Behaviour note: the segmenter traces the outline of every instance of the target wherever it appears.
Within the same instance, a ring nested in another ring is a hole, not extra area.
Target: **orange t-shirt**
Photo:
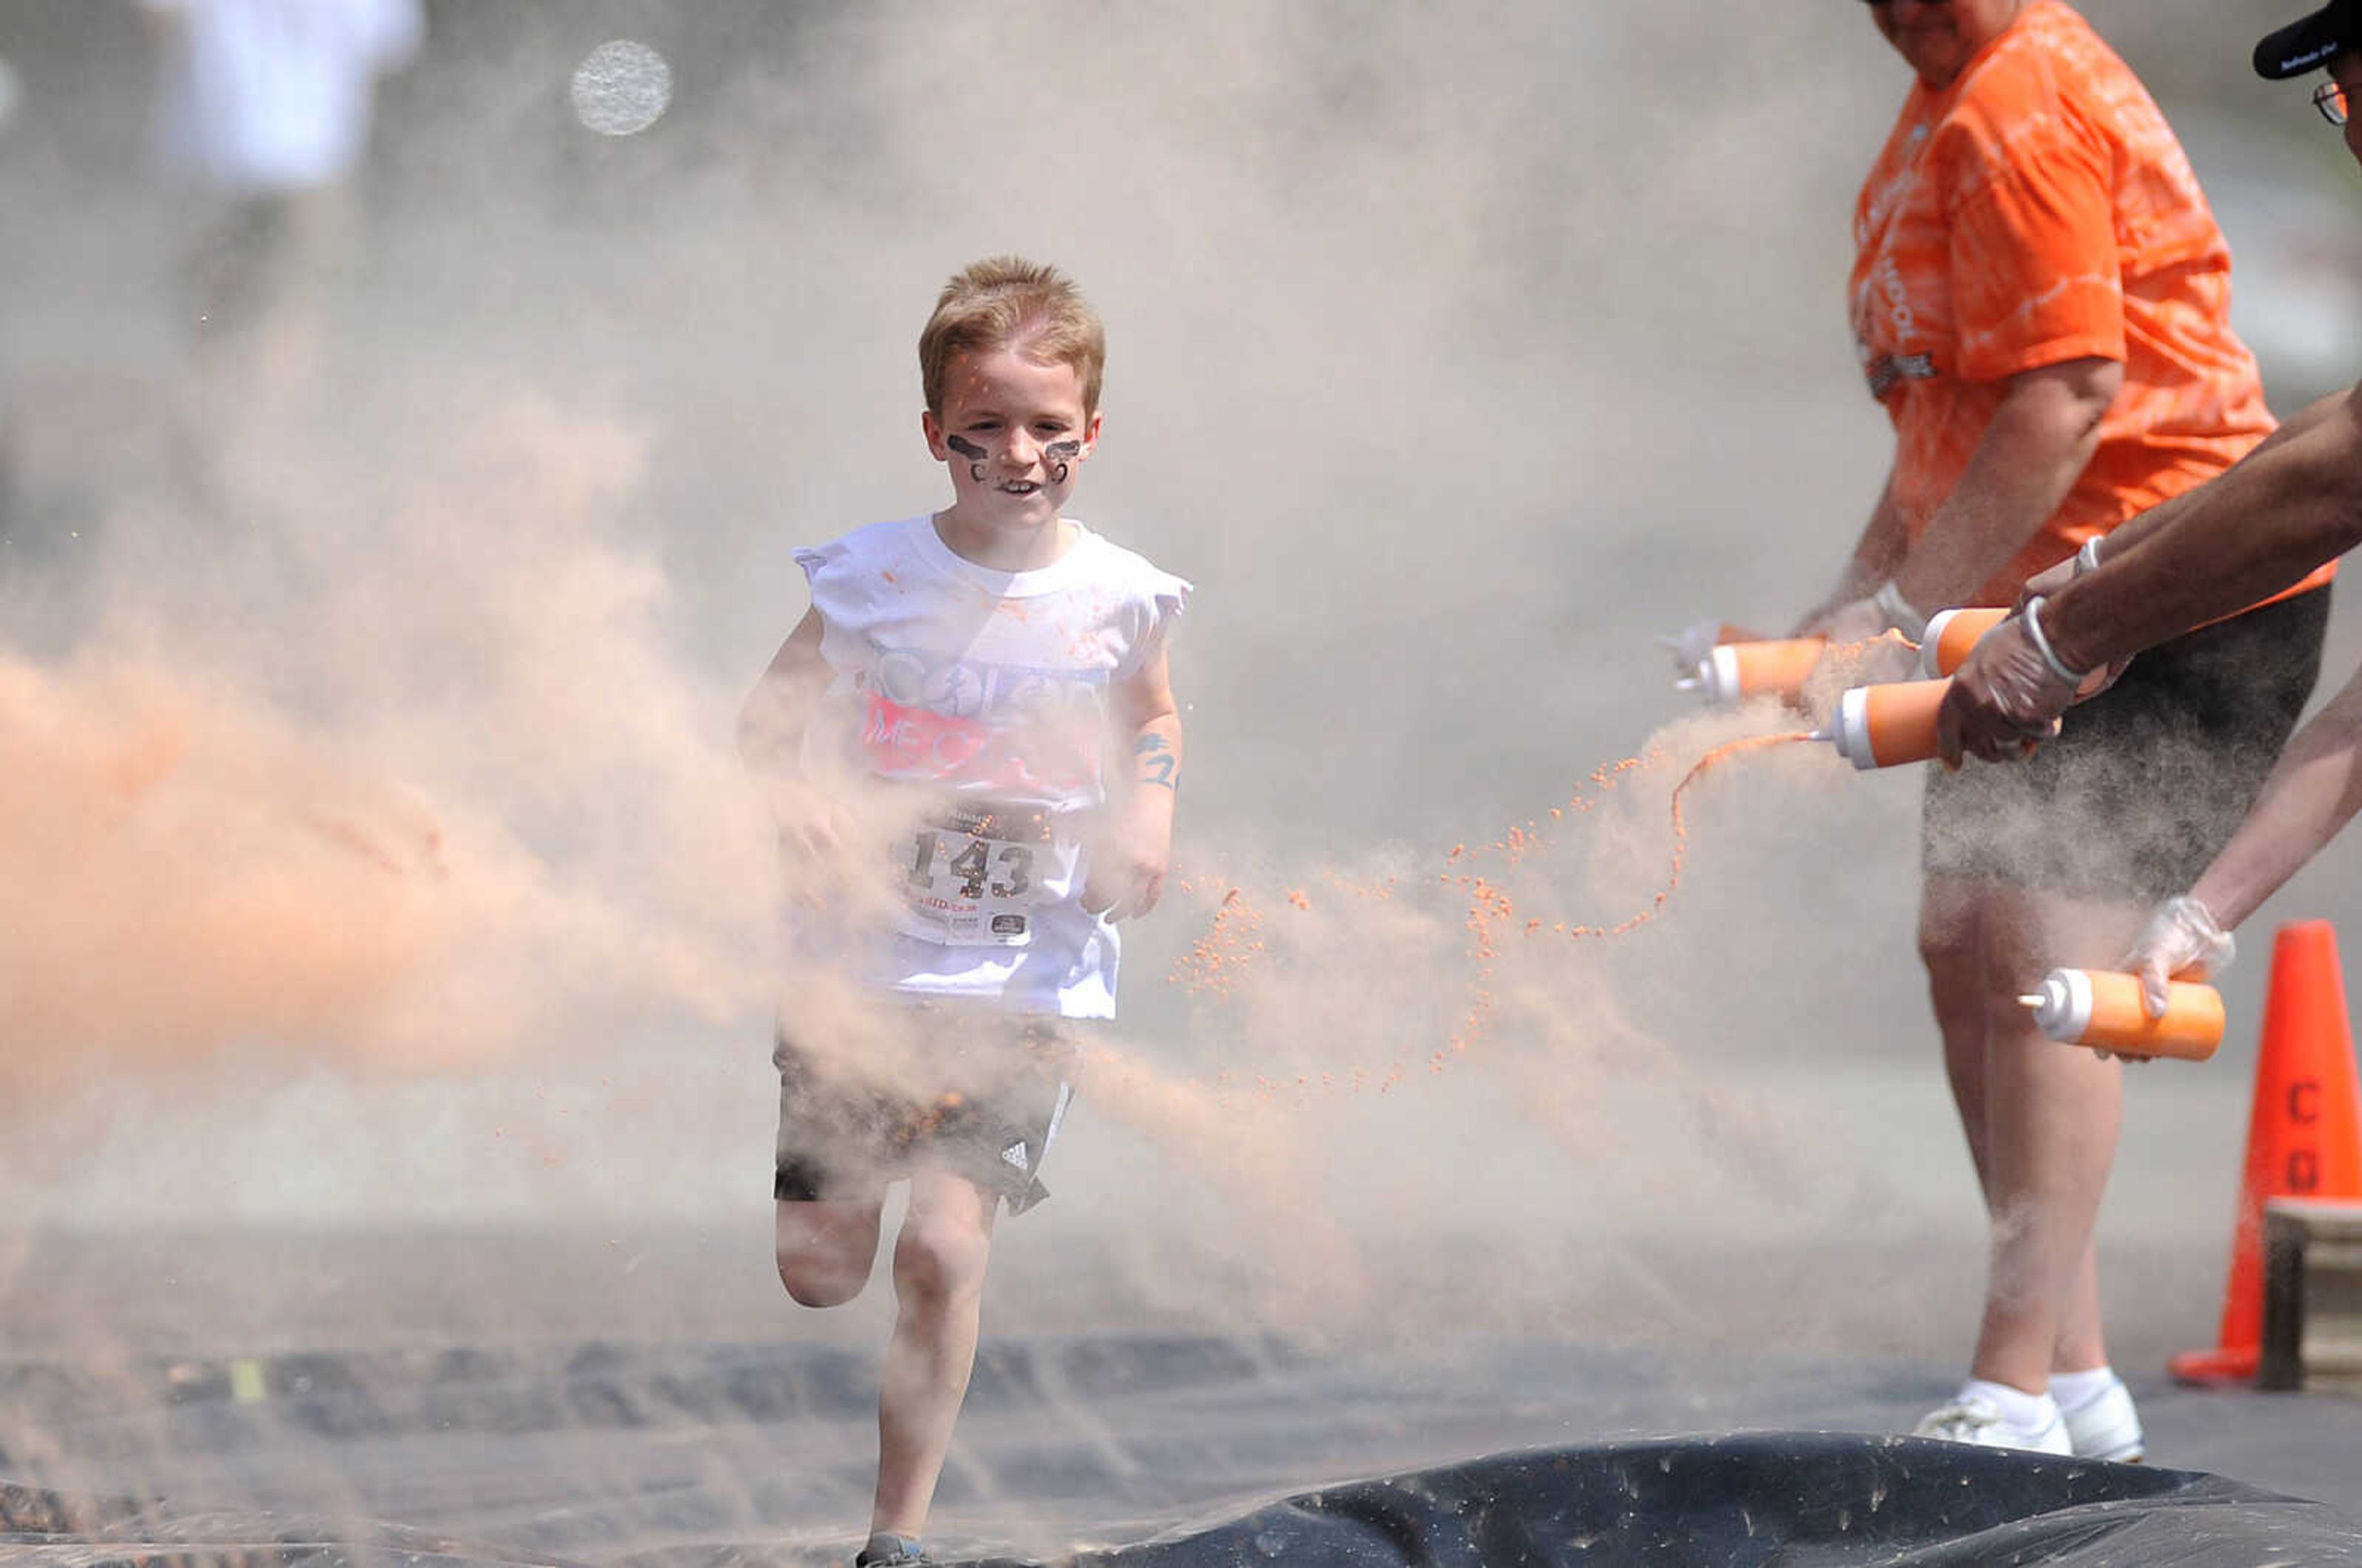
[[[2104,358],[2124,364],[2123,388],[2104,416],[2094,457],[2057,511],[1977,596],[1981,602],[2011,603],[2022,581],[2145,509],[2221,473],[2274,428],[2252,356],[2229,327],[2229,251],[2178,141],[2140,82],[2076,13],[2056,0],[2035,0],[1941,92],[1916,82],[1858,199],[1851,320],[1870,390],[1887,408],[1898,436],[1892,491],[1915,541],[1961,477],[2014,374],[2081,358]]]

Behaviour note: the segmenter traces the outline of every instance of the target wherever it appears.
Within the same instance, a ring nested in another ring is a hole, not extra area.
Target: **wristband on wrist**
[[[2091,673],[2073,671],[2059,658],[2040,624],[2037,613],[2047,601],[2037,596],[2027,602],[2022,615],[2029,637],[2047,666],[2058,678],[2072,686],[2079,688]]]
[[[1915,642],[1925,637],[1928,618],[1922,614],[1903,597],[1895,583],[1890,580],[1882,585],[1871,597],[1871,603],[1906,637]]]
[[[2083,543],[2074,557],[2073,576],[2080,577],[2098,569],[2101,563],[2099,551],[2102,536],[2095,536]]]

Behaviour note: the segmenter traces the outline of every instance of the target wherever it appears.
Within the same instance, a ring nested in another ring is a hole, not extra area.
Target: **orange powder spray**
[[[1593,925],[1526,920],[1521,933],[1529,937],[1545,932],[1574,940],[1622,937],[1657,918],[1680,885],[1685,868],[1687,842],[1683,797],[1694,784],[1725,758],[1745,752],[1814,739],[1812,732],[1796,731],[1743,737],[1715,746],[1699,758],[1675,785],[1670,799],[1672,844],[1668,880],[1647,906],[1613,925]],[[1508,893],[1481,875],[1467,873],[1453,878],[1468,890],[1469,952],[1475,967],[1469,1008],[1445,1052],[1438,1052],[1429,1065],[1439,1072],[1446,1055],[1464,1052],[1481,1036],[1493,1007],[1490,987],[1501,929],[1515,926],[1518,914]],[[1530,835],[1514,832],[1497,846],[1514,863],[1535,842]],[[1594,782],[1610,781],[1617,773],[1644,765],[1644,758],[1629,758],[1594,773]],[[1455,859],[1464,852],[1455,847]]]
[[[1816,739],[1813,732],[1800,730],[1739,737],[1715,746],[1697,758],[1675,784],[1669,800],[1672,841],[1669,877],[1645,907],[1611,924],[1583,924],[1521,918],[1507,887],[1478,866],[1489,860],[1507,870],[1554,845],[1553,829],[1532,820],[1485,845],[1454,845],[1435,881],[1460,889],[1465,898],[1463,954],[1471,966],[1465,1009],[1447,1040],[1428,1057],[1429,1071],[1440,1074],[1451,1057],[1466,1052],[1483,1037],[1494,1010],[1492,986],[1505,943],[1511,934],[1562,936],[1573,941],[1620,938],[1658,918],[1678,889],[1687,867],[1686,793],[1722,761],[1739,754]],[[1230,1000],[1251,970],[1273,955],[1266,921],[1286,918],[1284,907],[1270,915],[1240,887],[1227,889],[1206,933],[1174,966],[1167,980],[1200,996]],[[1550,824],[1587,812],[1628,777],[1663,762],[1662,753],[1650,752],[1600,766],[1564,806],[1551,809]],[[1374,899],[1393,897],[1394,884],[1365,888],[1330,873],[1328,890]],[[1374,1081],[1360,1068],[1351,1074],[1352,1088],[1372,1087],[1384,1093],[1404,1077],[1400,1062]],[[1309,911],[1313,899],[1301,888],[1285,893],[1285,907]],[[1341,1080],[1323,1073],[1320,1087],[1332,1087]]]
[[[1670,872],[1665,887],[1657,892],[1649,906],[1612,926],[1571,925],[1563,933],[1572,939],[1621,936],[1655,919],[1679,887],[1685,867],[1687,845],[1683,797],[1691,786],[1725,757],[1769,746],[1813,740],[1812,732],[1796,731],[1743,737],[1715,746],[1698,759],[1672,790],[1670,802],[1672,845]]]
[[[1261,913],[1245,899],[1242,889],[1233,887],[1225,893],[1207,931],[1176,965],[1169,979],[1194,990],[1226,997],[1231,994],[1240,973],[1265,951]],[[1186,893],[1189,886],[1185,882],[1179,885]]]

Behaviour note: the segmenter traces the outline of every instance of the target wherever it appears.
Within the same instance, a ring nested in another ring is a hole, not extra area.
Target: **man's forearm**
[[[1832,606],[1870,595],[1881,583],[1891,579],[1909,547],[1909,533],[1904,516],[1893,498],[1891,472],[1827,604]]]
[[[2172,636],[2231,614],[2290,586],[2362,540],[2362,388],[2316,404],[2283,431],[2221,476],[2168,504],[2174,509],[2163,524],[2144,529],[2133,544],[2104,548],[2102,568],[2063,587],[2043,605],[2041,625],[2058,658],[2071,668],[2087,669],[2115,662]]]

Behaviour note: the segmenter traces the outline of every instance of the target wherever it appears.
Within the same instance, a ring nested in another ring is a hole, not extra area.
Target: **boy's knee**
[[[871,1270],[877,1241],[877,1214],[874,1208],[844,1211],[833,1205],[781,1203],[775,1230],[775,1257],[780,1280],[791,1297],[800,1305],[820,1308],[839,1306],[860,1293]]]
[[[789,1248],[782,1246],[775,1253],[779,1277],[791,1297],[800,1305],[812,1308],[827,1308],[844,1304],[857,1296],[867,1280],[870,1259],[866,1255],[855,1259],[843,1249]]]
[[[898,1295],[927,1300],[945,1300],[981,1290],[989,1253],[989,1231],[968,1215],[932,1213],[913,1216],[905,1222],[894,1249],[894,1275]]]

